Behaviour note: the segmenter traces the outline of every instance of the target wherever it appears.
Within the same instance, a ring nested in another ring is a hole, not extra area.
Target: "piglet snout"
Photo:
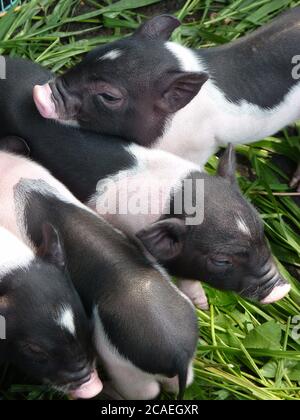
[[[91,375],[89,380],[76,389],[71,392],[70,395],[73,399],[88,399],[92,398],[96,396],[102,391],[103,387],[103,385],[100,379],[96,370],[94,370]]]
[[[49,84],[48,83],[42,86],[38,85],[34,86],[33,93],[33,98],[36,106],[41,116],[47,119],[59,119],[58,115],[56,111],[55,104],[52,98],[52,92]]]
[[[291,288],[290,284],[286,284],[288,283],[284,284],[281,284],[274,287],[274,288],[267,297],[266,297],[260,302],[263,304],[269,304],[273,303],[282,299],[289,293]]]

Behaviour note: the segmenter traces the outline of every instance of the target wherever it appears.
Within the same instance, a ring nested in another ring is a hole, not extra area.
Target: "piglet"
[[[190,281],[195,279],[202,280],[219,289],[234,291],[242,296],[267,304],[283,298],[290,291],[290,285],[281,277],[266,241],[262,222],[258,213],[240,192],[235,176],[235,154],[231,144],[220,160],[217,175],[211,176],[199,171],[196,165],[170,154],[157,150],[148,150],[135,145],[128,148],[135,160],[135,164],[99,182],[97,191],[89,201],[89,206],[101,214],[111,223],[128,234],[136,234],[148,250],[167,270],[170,274],[186,280],[180,282],[181,289],[199,306],[205,308],[206,304],[200,284]]]
[[[33,250],[6,229],[0,226],[0,306],[1,325],[0,338],[0,364],[9,362],[15,365],[29,376],[40,382],[48,384],[60,391],[70,394],[74,398],[92,398],[102,390],[102,384],[93,366],[94,356],[89,323],[79,297],[65,271],[65,261],[58,235],[54,230],[51,238],[47,238],[43,235],[41,239],[42,255],[36,255]],[[3,166],[1,166],[0,196],[6,189],[3,184]],[[1,202],[1,211],[3,216],[3,207]],[[8,218],[13,216],[8,214]]]
[[[176,18],[166,15],[158,16],[146,22],[131,36],[94,49],[76,66],[61,76],[51,79],[45,84],[35,86],[33,96],[38,110],[43,117],[74,125],[101,133],[118,135],[142,145],[163,149],[202,165],[221,146],[229,143],[249,143],[270,136],[300,118],[299,49],[300,23],[300,7],[294,7],[268,24],[261,27],[252,33],[230,43],[211,48],[191,49],[168,40],[180,23]],[[298,170],[293,181],[292,186],[299,185],[300,175]]]
[[[158,396],[161,385],[182,397],[185,387],[192,382],[191,362],[195,352],[198,336],[197,320],[191,302],[175,288],[164,269],[153,260],[136,240],[131,241],[82,204],[60,183],[45,169],[25,158],[4,152],[0,152],[0,170],[3,175],[0,182],[0,218],[7,228],[33,246],[38,252],[45,253],[42,237],[47,238],[47,248],[54,234],[58,232],[66,258],[67,268],[89,316],[94,320],[94,340],[99,356],[105,367],[114,388],[121,397],[129,399],[151,399]],[[77,334],[75,326],[72,331]]]

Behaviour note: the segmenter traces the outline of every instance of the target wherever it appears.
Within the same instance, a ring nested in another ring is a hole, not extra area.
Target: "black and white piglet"
[[[99,183],[97,192],[88,204],[105,217],[118,228],[129,234],[136,234],[150,252],[171,274],[184,279],[195,279],[202,280],[219,289],[235,291],[245,297],[265,303],[271,303],[284,297],[290,291],[290,286],[279,273],[266,241],[262,222],[258,213],[242,195],[235,177],[235,155],[231,144],[220,161],[217,176],[210,176],[199,171],[196,165],[165,152],[148,149],[135,145],[128,147],[136,163]],[[205,305],[200,283],[185,280],[180,283],[182,290],[199,306]]]
[[[204,164],[220,145],[231,143],[249,143],[273,134],[300,118],[300,96],[299,71],[296,66],[299,53],[300,21],[300,7],[295,7],[270,23],[252,33],[234,42],[213,48],[193,50],[167,40],[180,22],[171,16],[157,16],[140,27],[133,36],[97,48],[88,54],[82,62],[63,75],[42,86],[35,86],[34,99],[41,115],[102,133],[117,135],[145,146],[151,146],[171,152],[199,164]],[[292,183],[295,187],[300,181],[300,168]]]
[[[271,303],[284,297],[290,289],[290,285],[285,282],[279,273],[265,239],[262,223],[258,214],[242,195],[235,179],[235,155],[230,145],[220,162],[217,176],[213,177],[199,171],[196,165],[169,153],[153,149],[147,149],[137,145],[126,146],[118,141],[108,142],[101,138],[95,139],[90,135],[77,143],[84,154],[84,147],[93,147],[92,138],[96,143],[94,147],[94,154],[89,156],[89,167],[79,179],[75,167],[80,174],[86,164],[79,153],[67,153],[73,141],[62,138],[61,145],[65,158],[64,177],[68,176],[75,191],[85,190],[85,200],[95,210],[118,228],[130,235],[137,234],[147,248],[168,270],[172,274],[185,279],[178,284],[196,305],[205,308],[207,303],[201,284],[190,280],[202,280],[220,289],[234,291],[248,298],[258,300],[264,303]],[[51,145],[51,141],[46,134],[41,142],[34,138],[29,141],[51,168],[57,166]],[[175,213],[173,202],[186,195],[188,202],[188,208],[184,207]],[[17,138],[0,140],[1,147],[13,147],[14,143],[20,144]],[[204,195],[196,194],[196,181],[202,182]],[[121,164],[116,170],[111,159],[116,156]],[[107,159],[104,163],[99,149],[100,143]],[[196,216],[190,225],[186,225],[186,218]],[[52,139],[53,145],[57,144],[58,139]],[[96,184],[97,175],[101,182]],[[187,180],[187,188],[183,187]]]
[[[102,135],[57,123],[55,121],[43,119],[36,110],[32,98],[32,89],[35,84],[49,79],[51,73],[36,64],[22,60],[7,58],[7,79],[0,81],[1,92],[0,99],[0,104],[2,111],[0,115],[0,134],[15,134],[25,138],[29,146],[33,158],[51,171],[59,180],[65,184],[80,201],[87,202],[95,195],[98,182],[114,176],[121,170],[140,173],[141,177],[151,183],[151,179],[161,179],[168,168],[173,168],[172,172],[166,172],[173,177],[176,173],[180,182],[180,174],[188,173],[194,171],[198,172],[198,167],[173,155],[160,150],[147,149],[137,145],[130,145],[121,139]],[[218,193],[219,189],[214,192],[214,178],[208,177],[209,181],[210,223],[213,230],[217,232],[219,223],[223,234],[219,241],[219,250],[226,244],[227,235],[235,236],[236,232],[230,225],[225,226],[221,218],[226,216],[225,209],[222,215],[223,195]],[[229,280],[219,282],[218,287],[242,292],[245,287],[255,287],[256,282],[263,273],[253,272],[255,280],[252,286],[241,276],[242,272],[237,268],[234,282],[228,274]],[[261,257],[249,246],[249,256],[250,272],[263,266],[266,261],[261,261]],[[237,198],[229,183],[223,180],[220,185],[224,184],[229,192],[239,203],[242,210],[244,205],[247,213],[249,206],[239,193]],[[203,294],[199,283],[190,295],[197,304],[203,304]],[[188,256],[187,263],[182,266],[188,267],[190,258],[198,259],[200,264],[199,254],[195,251],[200,247],[194,246]],[[209,281],[214,271],[207,277],[202,277],[201,272],[195,273],[186,273],[185,276]],[[216,241],[212,238],[210,252],[206,252],[207,258],[216,254],[217,248],[212,247]],[[156,219],[145,218],[145,222],[140,226],[143,228]],[[244,267],[244,261],[235,259],[235,267]],[[267,296],[268,290],[265,291],[265,296],[252,296],[251,289],[247,296],[263,299]],[[258,214],[254,213],[255,223],[253,229],[260,224]],[[0,139],[0,147],[4,147],[8,139]],[[227,212],[231,212],[233,208],[229,199]],[[220,218],[213,218],[214,213],[219,210]],[[202,263],[213,271],[213,266],[207,265],[206,260]],[[226,263],[219,271],[227,271]],[[187,288],[188,283],[184,283],[185,293]],[[240,235],[239,231],[236,237],[238,242]],[[145,176],[142,174],[145,167]],[[246,273],[249,281],[249,273]]]
[[[102,385],[93,367],[95,355],[92,344],[90,326],[80,299],[70,280],[63,271],[64,257],[62,253],[58,237],[54,232],[50,241],[43,237],[41,241],[40,257],[38,256],[26,245],[10,232],[1,226],[0,231],[0,309],[2,331],[0,341],[0,364],[10,362],[35,380],[48,384],[77,398],[92,398],[102,390]],[[3,174],[1,166],[0,196],[3,192]],[[1,201],[1,214],[4,208]]]
[[[42,234],[50,241],[54,233],[58,232],[61,239],[61,245],[66,255],[67,268],[89,316],[93,317],[95,328],[94,333],[95,345],[116,391],[123,397],[129,399],[151,399],[157,397],[160,391],[160,385],[177,392],[179,387],[181,397],[185,388],[192,380],[191,362],[195,351],[198,337],[197,320],[191,302],[174,287],[164,270],[144,254],[141,247],[135,241],[131,242],[122,234],[114,229],[91,210],[81,204],[64,186],[51,176],[47,170],[25,158],[0,151],[1,186],[0,191],[0,218],[9,229],[36,247],[41,248]],[[73,334],[77,336],[77,327],[72,325]]]

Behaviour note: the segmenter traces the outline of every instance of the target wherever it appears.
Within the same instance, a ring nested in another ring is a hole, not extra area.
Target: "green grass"
[[[210,301],[210,312],[198,311],[201,338],[195,363],[195,383],[187,392],[186,397],[194,399],[226,399],[291,400],[300,398],[300,340],[293,339],[294,317],[300,314],[300,285],[299,281],[300,263],[300,210],[291,197],[287,176],[271,159],[277,156],[285,156],[291,165],[298,160],[300,148],[299,135],[300,128],[299,124],[291,129],[286,129],[278,136],[265,139],[255,145],[238,147],[238,151],[249,163],[256,177],[255,182],[240,175],[240,184],[245,194],[259,210],[265,223],[266,233],[283,275],[291,282],[293,288],[289,297],[278,303],[265,307],[253,304],[233,295],[223,293],[207,288]],[[24,2],[16,12],[10,12],[0,19],[0,53],[26,57],[59,72],[79,61],[82,55],[97,45],[109,42],[134,30],[145,17],[137,7],[155,4],[159,7],[165,1],[141,0],[122,0],[118,2],[87,0],[83,3],[91,7],[79,9],[80,0],[33,0]],[[205,47],[228,42],[256,29],[287,8],[300,4],[300,1],[276,0],[239,0],[233,1],[187,0],[175,14],[186,23],[174,33],[174,40],[193,47]],[[8,390],[1,390],[10,370],[3,370],[0,376],[0,396],[5,399],[23,398],[28,399],[54,399],[56,395],[39,386],[12,385]],[[214,171],[217,160],[212,158],[207,167],[209,173]]]

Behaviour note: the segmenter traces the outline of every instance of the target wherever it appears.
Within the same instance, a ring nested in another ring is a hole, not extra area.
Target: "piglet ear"
[[[224,152],[221,158],[220,158],[218,167],[217,172],[218,175],[229,180],[233,183],[237,182],[236,181],[235,173],[236,169],[236,155],[232,144],[229,144],[227,148]]]
[[[209,78],[207,73],[203,72],[172,72],[167,75],[162,85],[161,96],[156,104],[163,112],[168,113],[172,113],[176,112],[187,105],[199,92],[203,85]]]
[[[181,22],[173,16],[169,15],[161,15],[153,18],[147,21],[143,24],[135,31],[134,36],[142,36],[151,39],[160,39],[166,41],[168,40],[175,29],[180,26]]]
[[[162,262],[170,260],[176,257],[181,253],[183,247],[185,232],[186,234],[186,227],[184,221],[174,218],[172,218],[157,222],[138,232],[136,236],[142,242],[145,247],[157,260]]]
[[[65,268],[65,258],[64,253],[58,233],[54,227],[51,224],[45,223],[42,228],[42,241],[38,249],[37,255],[47,262],[54,265],[58,268],[63,271]]]

